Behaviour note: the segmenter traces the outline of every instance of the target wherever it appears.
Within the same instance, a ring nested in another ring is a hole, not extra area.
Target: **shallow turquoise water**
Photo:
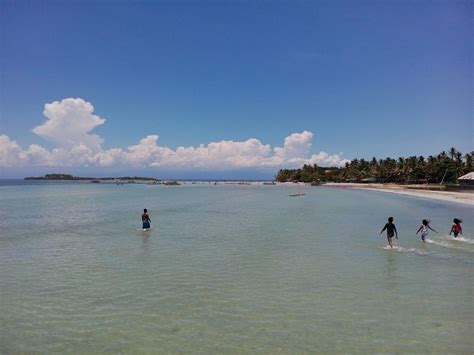
[[[0,353],[33,352],[96,352],[289,353],[318,352],[467,353],[473,350],[473,297],[474,245],[472,207],[376,192],[318,187],[306,188],[306,197],[288,198],[296,189],[282,186],[235,186],[185,185],[181,186],[113,185],[76,183],[44,184],[5,184],[0,189]],[[377,234],[390,215],[394,216],[400,236],[397,250],[385,250],[386,239]],[[432,219],[432,226],[443,233],[430,236],[431,242],[423,245],[415,234],[421,218]],[[464,240],[455,241],[447,237],[453,216],[464,220]],[[150,210],[153,230],[145,233],[141,231],[140,214],[144,206]]]

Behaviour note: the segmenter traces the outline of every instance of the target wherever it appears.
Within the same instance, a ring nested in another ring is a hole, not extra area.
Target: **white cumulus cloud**
[[[80,98],[67,98],[53,103],[45,104],[43,113],[47,120],[41,125],[34,128],[33,132],[42,137],[64,148],[72,148],[78,145],[84,145],[94,151],[99,151],[102,140],[98,135],[90,133],[94,128],[104,123],[105,119],[93,114],[94,108],[92,104]]]
[[[291,134],[285,138],[282,146],[273,148],[257,139],[251,138],[244,141],[227,140],[187,147],[181,146],[175,149],[159,146],[159,135],[149,135],[143,138],[135,145],[124,148],[103,149],[100,145],[103,141],[101,137],[90,132],[96,127],[104,123],[105,119],[93,114],[94,108],[92,104],[80,98],[69,98],[45,105],[44,114],[47,120],[43,124],[34,128],[33,132],[56,144],[56,148],[49,150],[34,144],[25,149],[5,134],[0,135],[0,167],[9,168],[30,166],[61,167],[149,167],[172,168],[227,169],[256,168],[299,167],[304,164],[316,164],[326,166],[342,166],[348,161],[339,154],[331,155],[323,151],[309,156],[312,143],[313,133],[308,131]]]
[[[308,131],[304,131],[301,133],[294,133],[284,139],[284,145],[282,148],[278,147],[274,148],[275,155],[285,160],[286,159],[300,158],[306,156],[311,148],[313,133]]]
[[[0,137],[0,167],[4,167],[13,166],[19,165],[25,158],[25,153],[17,143],[17,142],[11,139],[3,133]]]

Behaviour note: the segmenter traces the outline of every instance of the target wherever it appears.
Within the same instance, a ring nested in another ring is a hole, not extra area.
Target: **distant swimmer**
[[[383,231],[387,230],[387,239],[389,244],[391,248],[393,248],[392,239],[395,236],[398,240],[398,235],[396,227],[393,222],[394,218],[393,217],[389,217],[388,219],[388,223],[385,224],[385,225],[379,234],[381,235],[383,232]]]
[[[144,209],[144,211],[141,217],[142,219],[143,230],[149,230],[150,228],[151,219],[150,218],[147,212],[147,209]]]
[[[421,238],[424,243],[428,235],[429,229],[435,232],[435,233],[439,233],[429,225],[430,221],[426,219],[424,219],[423,218],[422,223],[416,233],[417,235],[421,230]]]
[[[454,238],[458,238],[456,237],[460,234],[462,234],[462,225],[461,227],[462,220],[458,219],[459,218],[454,218],[452,227],[450,232],[449,233],[450,236],[452,232],[454,234]]]

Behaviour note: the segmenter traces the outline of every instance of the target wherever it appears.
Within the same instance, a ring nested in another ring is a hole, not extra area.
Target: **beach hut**
[[[462,176],[457,179],[459,183],[461,186],[465,186],[474,187],[474,172],[471,172]]]

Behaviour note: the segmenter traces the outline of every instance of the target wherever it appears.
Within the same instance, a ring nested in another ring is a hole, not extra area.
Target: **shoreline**
[[[464,192],[442,191],[425,190],[410,188],[405,186],[397,185],[371,184],[352,183],[327,183],[322,186],[334,188],[364,189],[374,191],[391,193],[408,196],[448,202],[450,202],[474,206],[474,192]]]

